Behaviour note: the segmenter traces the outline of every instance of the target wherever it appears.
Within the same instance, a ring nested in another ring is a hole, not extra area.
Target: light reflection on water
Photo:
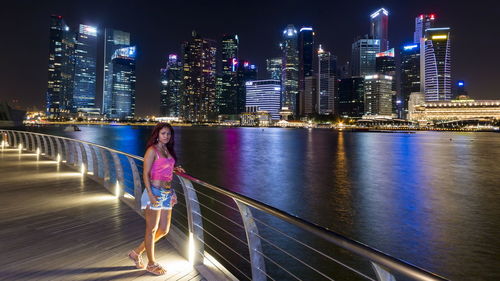
[[[314,130],[267,128],[207,128],[175,127],[178,158],[189,173],[205,181],[231,189],[329,228],[397,257],[455,280],[492,280],[499,277],[498,256],[500,252],[500,240],[497,236],[500,231],[500,185],[498,179],[500,172],[500,133],[466,133],[418,132],[414,134],[337,132],[318,129]],[[109,126],[81,126],[82,132],[65,132],[58,127],[35,128],[31,130],[66,136],[104,145],[129,153],[142,156],[151,127]]]

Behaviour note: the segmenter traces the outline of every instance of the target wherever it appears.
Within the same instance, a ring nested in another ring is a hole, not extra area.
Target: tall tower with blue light
[[[298,97],[299,63],[299,54],[297,46],[298,44],[298,33],[296,28],[290,23],[283,32],[283,36],[281,45],[282,55],[282,96],[281,103],[282,111],[287,111],[291,112],[291,115],[297,115],[298,111]]]
[[[420,44],[409,44],[402,46],[400,54],[401,61],[400,68],[400,96],[398,97],[401,102],[400,106],[401,108],[401,117],[406,118],[408,111],[409,100],[411,93],[416,93],[421,91],[420,70]]]
[[[425,37],[425,30],[434,26],[436,19],[436,15],[434,14],[420,14],[415,20],[414,45],[415,44],[420,44],[420,40]]]
[[[182,69],[182,64],[180,60],[176,54],[169,54],[168,61],[166,67],[160,70],[161,75],[160,108],[160,115],[163,117],[180,117],[181,101],[181,97]]]
[[[136,61],[135,62],[136,54],[136,47],[134,46],[117,49],[111,58],[110,70],[112,74],[112,86],[111,95],[112,97],[110,110],[106,115],[108,118],[124,120],[125,119],[133,119],[135,115],[135,93],[136,75],[135,71]]]
[[[297,114],[303,116],[306,112],[305,107],[306,99],[311,99],[313,94],[312,89],[308,86],[308,92],[306,92],[305,82],[307,77],[312,77],[313,75],[314,48],[314,38],[315,34],[312,27],[302,27],[299,31],[298,39],[299,57],[299,85],[298,108]]]
[[[238,113],[237,105],[238,93],[237,71],[239,63],[238,62],[238,50],[239,40],[238,35],[224,35],[220,42],[220,54],[218,64],[219,64],[218,68],[220,71],[217,76],[216,94],[217,106],[219,114],[229,115]]]
[[[376,11],[370,15],[370,35],[372,39],[380,39],[380,51],[382,52],[388,50],[389,46],[388,33],[388,26],[389,12],[385,8],[381,8]]]
[[[96,72],[97,50],[97,28],[92,26],[80,24],[77,39],[75,54],[75,68],[73,102],[73,112],[93,112],[97,110],[95,107],[96,87]]]
[[[452,99],[451,86],[451,53],[450,32],[450,28],[446,27],[447,28],[431,28],[426,30],[424,45],[424,83],[425,101],[443,101]]]

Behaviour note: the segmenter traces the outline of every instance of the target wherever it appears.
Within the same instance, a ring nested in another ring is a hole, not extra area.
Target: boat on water
[[[67,126],[64,130],[65,131],[81,131],[81,129],[76,125],[71,125]]]

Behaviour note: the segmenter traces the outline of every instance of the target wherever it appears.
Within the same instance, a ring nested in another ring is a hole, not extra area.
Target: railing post
[[[190,250],[195,252],[192,258],[193,265],[198,265],[203,263],[204,243],[203,228],[203,224],[201,214],[200,206],[198,200],[197,195],[194,189],[191,181],[180,176],[178,176],[183,190],[186,203],[186,208],[188,220],[188,224],[189,234],[193,236],[192,241],[194,249]]]
[[[71,163],[70,154],[69,140],[60,138],[62,139],[60,139],[64,145],[64,159],[68,165]]]
[[[30,147],[31,149],[26,149],[30,151],[35,151],[35,144],[34,135],[31,133],[27,133],[29,136],[31,141],[31,145]],[[28,142],[26,146],[28,148]]]
[[[378,281],[396,281],[395,277],[389,272],[379,265],[373,262],[370,262],[375,271],[376,275]]]
[[[80,143],[76,141],[72,141],[74,149],[75,155],[75,165],[79,167],[80,167],[83,162],[83,153],[79,144],[81,144]]]
[[[252,281],[263,281],[267,280],[266,274],[265,264],[262,248],[261,241],[258,235],[259,232],[251,211],[249,207],[243,203],[238,200],[233,198],[237,205],[241,215],[245,228],[250,256],[252,275]]]
[[[36,151],[38,149],[40,154],[42,154],[43,150],[41,138],[40,134],[36,133],[38,134],[30,133],[35,135],[33,136],[35,137],[36,143],[33,150]]]
[[[112,156],[114,163],[115,168],[115,172],[117,183],[114,184],[119,184],[122,189],[124,188],[124,178],[122,166],[120,161],[119,157],[116,152],[110,152]],[[117,192],[116,196],[120,196],[124,193],[119,190],[115,191]]]
[[[48,143],[46,139],[46,136],[45,135],[41,135],[42,140],[43,144],[43,152],[47,157],[49,154],[49,148]]]
[[[85,145],[82,143],[78,143],[80,147],[81,150],[82,162],[85,166],[85,170],[88,171],[88,165],[89,167],[88,161],[89,157],[87,157],[87,150],[85,149]]]
[[[99,165],[96,151],[96,147],[92,146],[89,146],[90,152],[91,150],[93,169],[93,176],[99,178]]]
[[[101,154],[103,165],[104,165],[103,170],[103,179],[105,188],[109,190],[107,191],[110,191],[110,183],[109,162],[108,158],[106,155],[106,150],[99,148]]]
[[[142,187],[142,183],[138,169],[134,159],[127,157],[130,165],[133,177],[134,187],[134,195],[135,203],[134,205],[136,209],[136,211],[140,211],[141,209],[141,203]]]
[[[55,151],[54,140],[52,136],[47,136],[48,139],[50,144],[50,155],[49,155],[52,159],[56,159],[57,155],[57,152]]]

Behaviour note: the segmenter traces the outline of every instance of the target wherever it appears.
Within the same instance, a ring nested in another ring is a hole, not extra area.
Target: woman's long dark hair
[[[171,125],[167,123],[158,123],[154,128],[152,133],[146,145],[146,150],[150,147],[155,145],[158,143],[159,133],[161,129],[165,128],[165,127],[169,129],[171,136],[169,141],[166,145],[168,151],[173,158],[177,161],[177,159],[174,148],[174,131]]]

